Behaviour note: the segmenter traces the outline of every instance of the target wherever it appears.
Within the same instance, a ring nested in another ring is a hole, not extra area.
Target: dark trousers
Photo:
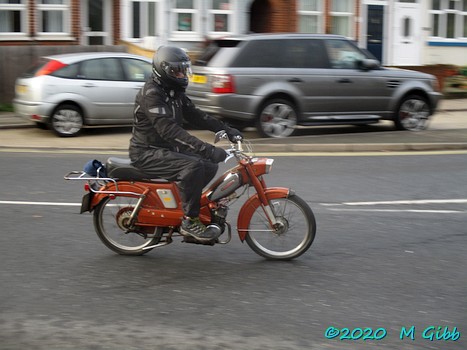
[[[213,179],[217,172],[218,168],[218,164],[212,162],[201,158],[193,154],[187,154],[175,152],[162,148],[130,150],[130,157],[133,165],[154,178],[160,178],[176,182],[182,199],[182,207],[185,215],[191,217],[195,217],[199,216],[200,208],[200,200],[203,188]]]

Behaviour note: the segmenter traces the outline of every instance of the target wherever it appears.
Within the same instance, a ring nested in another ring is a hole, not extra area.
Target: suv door
[[[286,76],[286,81],[299,89],[301,95],[299,100],[300,104],[301,120],[305,120],[314,115],[321,115],[332,107],[332,101],[330,101],[329,96],[332,92],[330,85],[330,80],[328,74],[329,64],[322,40],[316,39],[288,39],[282,41],[282,50],[278,51],[278,55],[282,56],[283,66],[282,70]]]
[[[237,69],[235,76],[235,81],[238,94],[246,96],[257,96],[264,102],[269,96],[281,93],[290,96],[291,102],[297,106],[299,114],[307,114],[313,111],[318,113],[329,109],[327,97],[330,92],[326,75],[328,64],[324,46],[320,40],[300,39],[288,39],[271,39],[250,41],[242,50],[230,67]]]
[[[330,79],[329,84],[332,93],[329,97],[330,104],[329,112],[336,115],[360,115],[365,118],[387,109],[389,98],[385,80],[382,75],[380,70],[363,70],[358,68],[358,62],[368,57],[364,52],[347,40],[343,39],[325,39],[324,41],[329,58],[330,66],[328,73]]]

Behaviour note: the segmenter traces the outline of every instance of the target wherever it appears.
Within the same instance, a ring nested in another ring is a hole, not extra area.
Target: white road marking
[[[41,202],[23,201],[0,201],[0,204],[20,205],[30,205],[49,206],[81,206],[81,203],[70,203],[50,202]]]
[[[413,205],[436,204],[462,204],[467,203],[467,199],[426,199],[424,200],[405,200],[383,201],[378,201],[356,202],[329,203],[321,203],[321,205],[326,206],[338,206],[342,205],[353,206],[360,206],[383,205]]]
[[[422,200],[405,200],[383,201],[346,202],[338,203],[319,203],[330,211],[365,212],[384,212],[393,213],[397,212],[416,213],[425,213],[450,214],[467,213],[467,210],[439,209],[412,209],[374,208],[380,205],[391,206],[424,205],[435,204],[439,205],[448,204],[467,204],[467,199],[426,199]],[[362,206],[374,207],[372,208],[347,208],[350,207],[359,207],[357,206],[364,207]]]

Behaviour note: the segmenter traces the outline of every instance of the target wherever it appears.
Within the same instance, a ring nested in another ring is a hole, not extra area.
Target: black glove
[[[226,151],[222,148],[217,147],[213,146],[213,149],[210,158],[213,162],[218,163],[223,161],[226,159],[227,155]]]
[[[227,135],[230,141],[232,142],[236,142],[240,140],[243,140],[243,135],[239,130],[230,127],[230,128],[226,130]]]

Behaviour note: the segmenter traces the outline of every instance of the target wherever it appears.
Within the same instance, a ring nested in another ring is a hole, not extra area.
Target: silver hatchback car
[[[34,65],[16,80],[14,105],[14,109],[17,114],[33,121],[40,127],[52,129],[58,136],[76,136],[85,126],[120,125],[128,125],[132,124],[135,95],[151,74],[151,59],[145,57],[123,53],[110,53],[94,52],[92,53],[78,53],[58,55],[43,57],[38,64]]]
[[[193,77],[186,93],[198,107],[211,114],[226,119],[238,127],[254,125],[264,137],[286,137],[294,134],[301,126],[325,125],[362,124],[376,123],[383,119],[393,120],[399,130],[423,130],[427,125],[429,116],[433,114],[441,97],[436,78],[432,75],[407,70],[384,68],[367,52],[359,48],[351,41],[342,36],[303,34],[256,34],[221,38],[213,41],[193,64]]]

